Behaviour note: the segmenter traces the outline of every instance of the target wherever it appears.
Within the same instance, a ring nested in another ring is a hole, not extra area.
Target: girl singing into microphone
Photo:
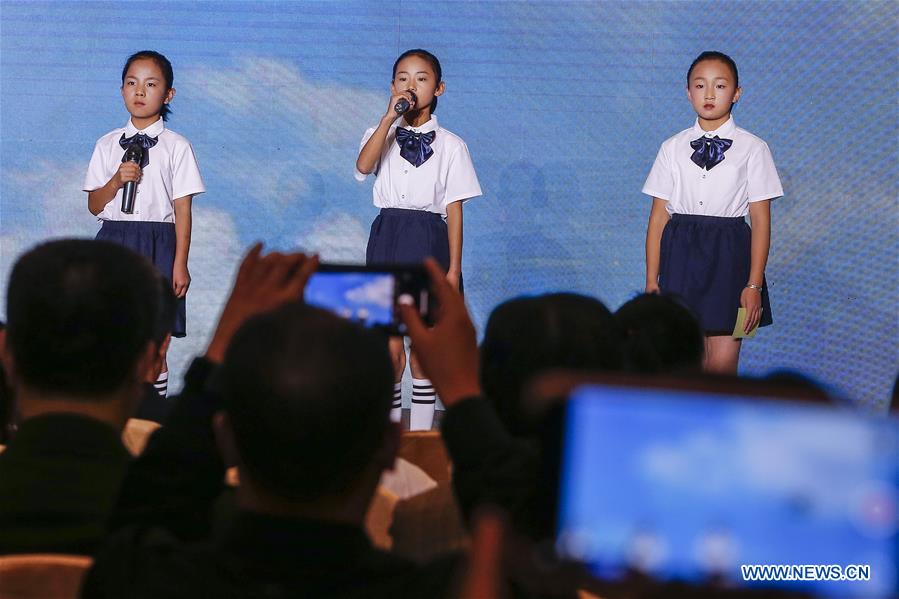
[[[127,124],[104,135],[96,143],[83,187],[88,194],[88,209],[103,222],[96,238],[122,244],[149,258],[170,281],[178,300],[178,308],[171,335],[178,337],[186,336],[185,298],[190,282],[188,259],[191,231],[191,198],[205,191],[191,144],[187,139],[165,127],[174,94],[172,65],[164,55],[154,51],[141,51],[130,56],[123,67],[121,94],[130,117]],[[123,212],[123,189],[128,182],[134,182],[136,189],[131,212]],[[157,392],[164,397],[167,390],[168,370],[165,364],[156,385]],[[140,164],[122,159],[133,144],[139,145]]]
[[[438,98],[446,91],[438,58],[426,50],[414,49],[402,53],[394,64],[389,104],[377,127],[368,129],[363,136],[354,176],[362,182],[369,173],[377,173],[373,191],[374,205],[382,209],[372,225],[367,248],[367,265],[417,263],[429,256],[435,258],[446,271],[448,280],[458,289],[462,290],[462,205],[464,201],[483,195],[466,145],[461,138],[440,126],[434,113]],[[410,356],[413,390],[412,394],[410,430],[429,430],[432,425],[436,397],[433,387],[419,367],[413,351]],[[395,369],[395,381],[392,417],[398,422],[401,411],[401,382],[406,363],[403,338],[391,338],[390,347]]]

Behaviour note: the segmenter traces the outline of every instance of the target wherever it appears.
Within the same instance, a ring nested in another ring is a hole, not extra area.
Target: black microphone
[[[122,198],[121,211],[126,214],[133,214],[135,196],[137,184],[135,181],[129,181],[124,184]],[[126,150],[123,156],[122,163],[130,161],[140,165],[144,152],[144,148],[137,142],[133,142]]]
[[[403,114],[409,110],[411,106],[410,102],[406,98],[402,98],[395,104],[394,109],[397,114]],[[413,91],[408,91],[412,98],[413,102],[416,106],[418,101],[416,95]]]

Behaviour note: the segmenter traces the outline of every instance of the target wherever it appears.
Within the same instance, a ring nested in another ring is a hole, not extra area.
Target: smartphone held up
[[[341,317],[369,328],[377,328],[394,335],[405,335],[407,330],[400,317],[398,305],[414,305],[425,323],[431,324],[432,296],[428,274],[422,265],[394,265],[366,266],[342,264],[321,264],[316,272],[310,279],[305,291],[305,302],[329,310]]]

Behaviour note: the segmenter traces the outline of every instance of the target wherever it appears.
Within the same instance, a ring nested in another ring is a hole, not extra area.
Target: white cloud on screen
[[[271,57],[246,56],[235,58],[233,66],[219,69],[208,67],[187,70],[184,76],[188,85],[197,89],[204,99],[218,104],[224,109],[241,118],[264,122],[269,125],[268,134],[279,138],[270,143],[289,147],[298,137],[316,150],[299,158],[313,167],[327,170],[351,168],[355,155],[346,151],[347,147],[357,148],[363,133],[369,127],[375,125],[389,97],[387,88],[381,93],[350,87],[309,80],[293,62]]]
[[[752,493],[775,496],[814,498],[813,509],[821,516],[844,514],[856,489],[867,480],[867,473],[863,466],[874,453],[873,440],[860,423],[807,415],[791,417],[782,421],[774,421],[754,415],[740,414],[720,431],[706,431],[689,434],[674,442],[657,443],[647,448],[639,460],[645,478],[657,484],[688,490],[694,494],[735,496],[743,490]]]
[[[327,262],[337,262],[361,264],[365,263],[365,252],[368,236],[368,232],[361,220],[344,212],[329,214],[315,222],[311,232],[297,240],[297,246],[303,248],[307,251],[319,254],[321,260]]]
[[[382,308],[391,308],[393,301],[393,285],[390,277],[386,276],[380,276],[374,280],[359,287],[350,290],[346,292],[347,299],[354,303],[371,304],[376,305]]]
[[[711,434],[702,432],[691,435],[681,440],[680,445],[660,444],[652,445],[645,450],[642,461],[646,476],[651,479],[659,479],[670,485],[689,485],[697,491],[706,494],[714,494],[727,491],[732,481],[731,466],[728,461],[722,459],[721,447],[725,442]],[[700,472],[702,476],[694,476]]]
[[[89,213],[87,206],[87,195],[81,188],[87,168],[87,162],[75,161],[61,164],[39,159],[29,170],[17,170],[4,171],[4,175],[19,189],[19,195],[23,210],[32,219],[24,224],[24,229],[41,235],[35,242],[51,237],[75,237],[94,236],[99,228],[97,218]]]
[[[296,202],[298,197],[308,192],[309,186],[302,170],[293,161],[245,153],[232,153],[228,152],[216,157],[214,165],[204,171],[204,176],[212,175],[223,182],[222,189],[226,190],[227,196],[224,200],[233,202],[238,208],[244,206],[248,195],[255,200],[275,204],[282,210],[290,203]]]
[[[220,112],[222,123],[233,123],[238,139],[206,171],[228,194],[219,200],[228,210],[244,219],[256,219],[252,226],[260,237],[272,239],[283,247],[285,241],[293,241],[292,246],[319,253],[324,261],[363,263],[369,225],[351,214],[359,196],[341,197],[328,187],[334,176],[349,182],[359,142],[365,130],[376,123],[388,96],[388,89],[380,92],[310,80],[293,61],[273,57],[243,56],[224,67],[205,66],[184,71],[185,85]],[[317,214],[307,203],[334,207]],[[253,203],[262,203],[262,209],[256,209]],[[365,195],[370,195],[370,187],[365,187]]]
[[[12,268],[20,254],[37,244],[54,238],[69,237],[93,237],[98,229],[97,219],[87,210],[87,194],[80,189],[88,164],[79,162],[53,163],[39,159],[26,170],[4,169],[4,176],[12,186],[22,212],[17,216],[15,228],[10,225],[8,216],[4,218],[2,235],[0,239],[0,275],[4,291]],[[0,300],[0,311],[5,316],[5,292]],[[21,215],[26,215],[28,220],[21,221]]]

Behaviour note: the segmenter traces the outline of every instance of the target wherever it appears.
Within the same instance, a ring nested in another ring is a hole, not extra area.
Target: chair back
[[[128,420],[122,433],[122,442],[133,456],[139,456],[145,448],[150,436],[161,426],[153,421],[132,418]]]
[[[398,456],[422,469],[437,485],[413,496],[404,498],[397,502],[393,512],[389,533],[392,539],[392,551],[398,555],[415,560],[426,560],[453,551],[464,549],[469,541],[459,506],[451,489],[452,465],[442,437],[438,431],[415,431],[402,434]]]
[[[398,456],[417,466],[438,483],[450,482],[452,467],[443,439],[438,431],[407,431],[402,434]]]
[[[88,556],[55,554],[24,554],[16,555],[0,556],[0,599],[76,599],[84,576],[92,564],[92,558]]]

